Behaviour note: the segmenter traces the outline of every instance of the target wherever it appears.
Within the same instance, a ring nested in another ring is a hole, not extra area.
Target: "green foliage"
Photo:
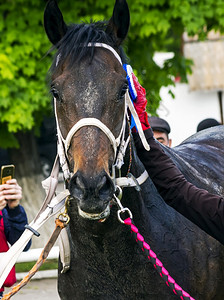
[[[41,115],[36,113],[42,111],[42,115],[47,114],[51,109],[46,83],[46,76],[50,63],[50,57],[43,58],[49,47],[49,43],[47,38],[44,33],[42,20],[45,4],[43,1],[13,0],[9,0],[0,5],[0,80],[1,84],[0,95],[0,137],[1,143],[1,147],[16,147],[19,146],[13,134],[18,131],[22,131],[31,130],[39,120],[34,117]]]
[[[0,80],[1,84],[0,95],[0,140],[5,142],[0,146],[18,146],[14,134],[18,131],[30,130],[40,124],[42,117],[51,111],[51,101],[47,90],[46,75],[51,63],[51,55],[44,56],[51,45],[46,36],[43,26],[43,14],[46,1],[26,0],[1,0],[0,11]],[[159,93],[161,86],[174,85],[174,77],[180,76],[182,81],[186,82],[186,72],[190,71],[191,62],[184,58],[182,52],[182,35],[184,31],[191,35],[198,34],[201,39],[205,39],[208,31],[212,29],[224,32],[224,9],[223,0],[127,0],[130,9],[131,23],[129,34],[124,46],[133,68],[136,72],[140,81],[146,89],[148,98],[148,109],[152,114],[156,114],[160,99]],[[81,1],[59,0],[59,5],[67,23],[73,22],[77,23],[83,21],[109,19],[112,14],[114,1],[102,0],[89,0]],[[153,58],[155,51],[168,51],[174,53],[174,57],[170,59],[161,67],[155,64]]]

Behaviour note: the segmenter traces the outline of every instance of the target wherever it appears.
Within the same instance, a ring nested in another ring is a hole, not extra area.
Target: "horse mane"
[[[78,62],[88,55],[90,59],[90,64],[94,54],[94,47],[88,47],[88,43],[105,43],[118,50],[121,57],[122,62],[125,63],[127,62],[127,58],[121,46],[118,48],[113,39],[110,35],[106,33],[106,29],[109,21],[100,21],[98,22],[83,23],[77,24],[73,24],[69,25],[66,33],[59,43],[52,48],[52,50],[58,48],[57,54],[55,55],[53,63],[50,70],[52,73],[58,66],[59,68],[61,63],[67,59],[70,67],[72,67],[75,62]],[[60,59],[61,60],[57,61],[58,55],[60,55]]]

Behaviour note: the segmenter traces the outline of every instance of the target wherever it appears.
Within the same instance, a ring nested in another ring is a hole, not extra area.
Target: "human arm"
[[[137,93],[137,97],[134,104],[143,128],[147,140],[150,146],[150,151],[146,151],[143,146],[138,134],[135,129],[132,131],[138,155],[149,174],[158,191],[166,203],[171,206],[206,232],[224,244],[224,200],[222,197],[215,195],[209,193],[205,190],[200,189],[188,182],[170,158],[165,153],[159,143],[154,139],[152,131],[145,120],[147,115],[146,110],[147,101],[145,97],[143,97],[144,90],[139,84],[134,74],[133,75],[133,80]]]
[[[2,210],[3,217],[4,223],[4,227],[5,235],[7,240],[11,245],[15,243],[19,238],[22,234],[25,229],[25,225],[28,223],[26,213],[23,207],[19,203],[22,197],[22,190],[15,179],[7,181],[7,183],[0,186],[0,210]],[[32,242],[29,242],[24,250],[28,250]]]
[[[150,146],[150,151],[145,150],[137,133],[133,133],[133,135],[137,151],[139,157],[149,174],[158,191],[166,203],[197,225],[203,230],[215,238],[223,244],[224,244],[224,199],[221,197],[207,192],[206,190],[200,189],[187,181],[183,175],[169,157],[165,153],[159,143],[154,138],[151,129],[147,129],[144,133]]]

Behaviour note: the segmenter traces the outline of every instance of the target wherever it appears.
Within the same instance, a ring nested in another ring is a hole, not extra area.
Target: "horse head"
[[[46,7],[44,17],[44,24],[47,35],[57,51],[54,61],[51,67],[51,92],[54,98],[55,112],[57,121],[58,133],[61,143],[61,151],[65,153],[64,160],[68,166],[70,195],[77,200],[79,213],[82,217],[90,219],[99,219],[107,217],[110,211],[110,202],[115,191],[115,185],[111,178],[113,166],[117,152],[118,144],[123,128],[125,112],[125,96],[128,86],[125,72],[120,61],[122,55],[120,46],[127,34],[129,26],[129,10],[125,0],[116,0],[112,16],[109,22],[101,22],[86,24],[78,24],[66,25],[61,12],[55,0],[50,0]]]

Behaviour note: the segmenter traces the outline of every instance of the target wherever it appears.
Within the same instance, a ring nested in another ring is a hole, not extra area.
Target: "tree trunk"
[[[19,184],[22,188],[23,193],[23,197],[21,201],[21,205],[25,208],[28,218],[29,223],[33,220],[40,208],[43,201],[45,197],[45,192],[42,187],[41,182],[45,179],[42,174],[39,156],[37,148],[36,140],[32,131],[24,133],[17,133],[16,136],[19,142],[20,148],[18,149],[10,149],[9,154],[11,162],[15,165],[15,176]],[[43,247],[46,243],[50,236],[50,235],[54,228],[54,220],[50,220],[44,225],[43,225],[39,231],[41,235],[38,239],[35,235],[32,240],[32,248],[36,248]]]

